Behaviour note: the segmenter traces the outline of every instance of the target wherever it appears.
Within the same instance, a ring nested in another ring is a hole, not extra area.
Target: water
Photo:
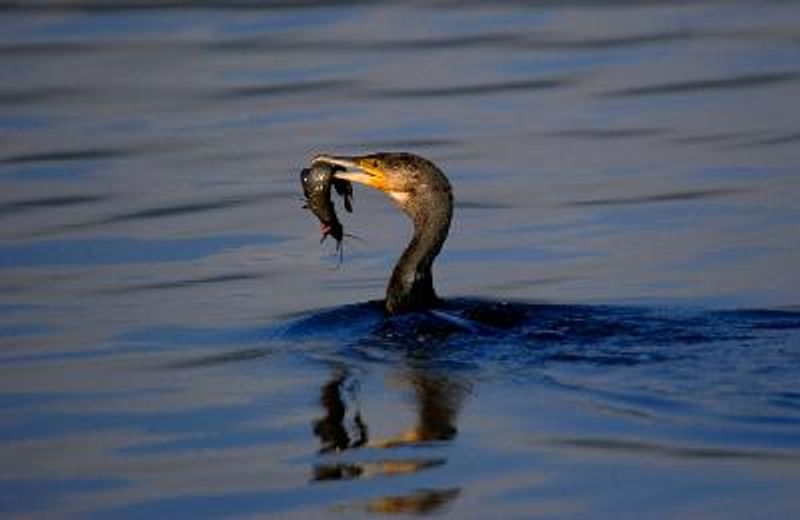
[[[0,443],[0,513],[10,517],[343,517],[435,513],[456,518],[605,517],[791,517],[800,514],[796,493],[800,474],[800,275],[800,147],[800,55],[799,6],[791,2],[676,2],[396,3],[217,4],[97,3],[91,2],[21,3],[0,10]],[[347,240],[341,268],[332,244],[318,245],[318,223],[300,207],[299,169],[317,152],[356,153],[402,149],[427,156],[447,171],[457,193],[454,228],[436,267],[437,288],[467,323],[426,314],[387,321],[368,301],[381,298],[389,271],[409,232],[408,223],[380,194],[357,188],[354,214],[343,217],[345,228],[365,241]]]

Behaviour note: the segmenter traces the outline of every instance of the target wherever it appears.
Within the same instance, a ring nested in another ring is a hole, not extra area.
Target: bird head
[[[407,153],[382,152],[360,156],[335,156],[323,154],[314,157],[313,162],[322,162],[339,166],[346,169],[335,173],[335,177],[369,186],[385,193],[402,208],[408,210],[410,204],[418,195],[436,192],[450,192],[450,185],[444,174],[431,162],[419,156]]]

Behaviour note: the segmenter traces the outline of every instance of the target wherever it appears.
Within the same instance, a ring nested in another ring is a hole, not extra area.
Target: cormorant
[[[453,201],[452,188],[445,174],[429,160],[410,153],[384,153],[359,156],[341,156],[319,155],[313,159],[313,163],[322,162],[343,167],[346,171],[337,171],[334,177],[367,185],[385,193],[410,217],[414,225],[414,235],[395,266],[386,291],[385,308],[390,315],[433,307],[438,301],[433,285],[432,266],[448,235],[452,215]]]

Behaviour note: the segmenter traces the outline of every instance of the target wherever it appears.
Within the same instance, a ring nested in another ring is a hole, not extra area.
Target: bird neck
[[[432,268],[434,260],[439,253],[447,237],[452,214],[452,195],[449,190],[445,192],[436,192],[422,196],[413,207],[402,208],[411,218],[414,224],[414,235],[395,266],[387,289],[385,305],[389,315],[432,307],[438,300],[433,285]]]

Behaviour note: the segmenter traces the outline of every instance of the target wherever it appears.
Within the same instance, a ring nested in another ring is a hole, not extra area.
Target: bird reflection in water
[[[370,501],[366,507],[367,511],[373,513],[403,513],[422,514],[436,511],[456,498],[460,492],[460,488],[451,488],[447,489],[423,489],[407,495],[385,497]]]
[[[357,400],[353,406],[348,407],[347,400],[348,394],[352,397],[357,397],[357,387],[353,386],[356,382],[348,374],[346,370],[336,370],[331,380],[322,387],[320,401],[326,412],[325,416],[315,421],[313,425],[314,432],[321,442],[320,454],[335,451],[341,451],[362,446],[368,441],[368,435],[366,424],[362,420]],[[351,421],[347,421],[348,408],[352,408],[353,416]],[[348,429],[347,422],[352,422],[352,434]]]
[[[360,411],[358,395],[359,386],[356,377],[345,369],[335,367],[329,381],[321,387],[320,400],[325,415],[313,422],[313,431],[320,443],[320,455],[362,448],[381,450],[453,440],[457,434],[456,420],[465,397],[469,392],[469,385],[463,380],[437,372],[416,368],[401,372],[399,380],[412,391],[416,412],[416,423],[407,430],[384,439],[369,439],[367,424]],[[407,475],[441,466],[448,462],[442,457],[389,458],[375,461],[354,461],[317,464],[313,469],[312,482],[360,479],[383,476]],[[455,488],[419,489],[409,494],[383,496],[370,501],[362,506],[367,512],[392,513],[424,513],[436,511],[457,497],[461,489]]]

